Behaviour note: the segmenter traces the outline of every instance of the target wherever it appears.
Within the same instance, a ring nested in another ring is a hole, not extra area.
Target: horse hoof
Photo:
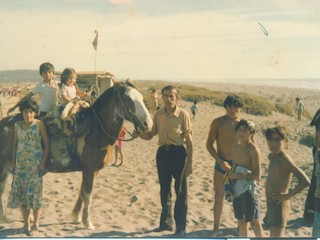
[[[95,228],[95,226],[90,222],[88,223],[83,223],[83,227],[86,229],[90,230],[94,230]]]
[[[74,214],[73,212],[72,217],[72,223],[76,224],[80,224],[82,220],[81,216],[77,214]]]

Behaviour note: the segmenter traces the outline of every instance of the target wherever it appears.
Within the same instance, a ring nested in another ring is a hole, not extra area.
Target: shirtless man
[[[310,185],[310,181],[306,175],[299,167],[295,165],[291,158],[284,150],[288,142],[288,134],[285,128],[281,126],[274,126],[276,127],[266,129],[266,136],[270,153],[268,157],[270,161],[268,168],[268,177],[266,183],[267,212],[264,221],[270,228],[270,237],[283,237],[284,235],[290,210],[290,198],[297,194]],[[294,188],[289,190],[291,184],[292,174],[298,179],[298,183]]]
[[[211,155],[215,159],[214,176],[214,189],[215,193],[214,200],[214,235],[219,229],[220,219],[222,211],[224,194],[224,186],[223,177],[226,172],[232,168],[230,164],[232,159],[234,148],[237,142],[237,139],[235,127],[240,119],[240,115],[243,104],[239,96],[235,95],[228,95],[224,102],[224,106],[226,110],[226,115],[218,118],[214,119],[211,125],[207,140],[207,149]],[[216,141],[217,150],[213,145]]]
[[[235,216],[238,221],[239,237],[248,237],[248,223],[250,222],[251,227],[255,234],[255,237],[263,237],[263,232],[261,224],[259,220],[260,214],[258,183],[261,177],[261,168],[260,151],[253,141],[253,136],[255,132],[255,125],[252,121],[241,119],[239,123],[236,126],[236,131],[239,142],[235,148],[233,159],[233,170],[228,175],[229,179],[232,180],[233,193],[234,195],[233,205]]]

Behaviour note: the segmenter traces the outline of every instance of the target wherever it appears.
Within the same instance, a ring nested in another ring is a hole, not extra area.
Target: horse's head
[[[146,107],[143,100],[143,95],[129,82],[124,83],[116,83],[114,86],[117,99],[117,103],[119,104],[119,111],[124,119],[128,120],[134,124],[135,128],[142,132],[146,132],[151,130],[153,123],[152,119],[149,112]]]

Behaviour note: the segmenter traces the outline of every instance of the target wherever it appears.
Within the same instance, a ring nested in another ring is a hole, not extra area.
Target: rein
[[[131,141],[131,140],[135,139],[131,133],[124,127],[125,131],[132,137],[128,139],[119,139],[119,138],[114,136],[109,133],[108,132],[104,127],[102,123],[100,118],[95,110],[91,107],[91,109],[93,112],[104,134],[113,139],[125,142]],[[124,104],[122,99],[119,94],[120,93],[117,93],[117,97],[119,100],[122,106],[125,111],[130,117],[132,121],[134,121],[134,117],[132,116],[131,112],[127,110],[126,106]],[[121,116],[119,117],[124,118],[120,115],[117,116]]]

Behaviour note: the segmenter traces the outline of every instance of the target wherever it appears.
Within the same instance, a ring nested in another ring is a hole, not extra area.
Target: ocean
[[[211,80],[207,79],[203,80],[199,80],[198,82],[215,82],[224,83],[243,84],[247,85],[264,86],[273,86],[286,87],[300,89],[305,89],[320,90],[320,79],[310,78],[309,80],[308,78],[304,79],[264,79],[260,78],[260,79],[256,78],[258,79],[215,79]]]

